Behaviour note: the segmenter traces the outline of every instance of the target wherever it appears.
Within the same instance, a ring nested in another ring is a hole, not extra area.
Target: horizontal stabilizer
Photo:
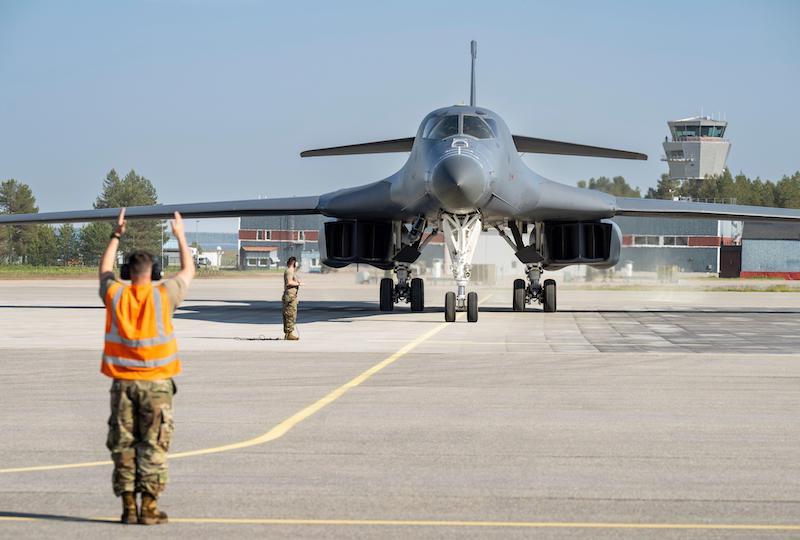
[[[256,199],[233,201],[128,207],[126,211],[126,219],[170,219],[176,211],[181,213],[184,218],[210,218],[279,215],[296,215],[319,214],[319,196],[299,197]],[[73,211],[41,213],[0,215],[0,226],[4,224],[39,223],[57,223],[103,221],[116,220],[120,210],[119,208],[105,208]]]
[[[737,221],[750,221],[748,220],[800,223],[800,210],[796,209],[778,208],[742,205],[654,199],[646,199],[617,197],[615,215],[647,217],[682,218],[698,219],[707,218]]]
[[[642,160],[647,160],[647,155],[640,153],[571,143],[544,139],[513,135],[513,139],[518,152],[525,153],[551,154],[608,158]]]
[[[411,152],[415,138],[413,137],[405,138],[388,140],[341,146],[327,148],[308,150],[301,152],[300,157],[306,157],[349,155],[390,153],[401,152]]]

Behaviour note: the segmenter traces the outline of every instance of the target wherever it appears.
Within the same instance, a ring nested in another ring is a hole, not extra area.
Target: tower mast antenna
[[[475,72],[475,67],[477,51],[477,43],[474,39],[471,42],[471,83],[470,104],[471,108],[476,106],[476,95]]]

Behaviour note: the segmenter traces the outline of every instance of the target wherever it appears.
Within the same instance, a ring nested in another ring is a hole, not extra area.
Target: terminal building
[[[266,269],[278,266],[284,266],[287,259],[292,256],[297,258],[302,269],[306,271],[319,268],[320,260],[318,241],[319,230],[324,217],[315,215],[301,216],[253,216],[240,218],[238,236],[239,268],[243,270],[254,269]]]

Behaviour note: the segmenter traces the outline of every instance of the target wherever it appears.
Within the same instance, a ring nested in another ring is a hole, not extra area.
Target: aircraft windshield
[[[494,133],[486,123],[480,118],[476,116],[464,115],[463,120],[463,134],[471,136],[480,139],[494,138]]]
[[[425,130],[429,132],[424,136],[427,138],[438,139],[442,139],[459,134],[459,117],[456,115],[450,115],[444,117],[432,120],[427,127],[429,128]]]

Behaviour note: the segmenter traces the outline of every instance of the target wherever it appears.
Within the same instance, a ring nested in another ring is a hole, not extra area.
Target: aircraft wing
[[[363,143],[341,146],[309,150],[301,152],[300,157],[306,157],[329,156],[348,155],[371,154],[376,154],[400,152],[411,152],[416,137],[408,137],[406,138],[396,139]]]
[[[796,209],[777,208],[742,205],[708,203],[654,199],[627,198],[617,197],[615,215],[622,215],[646,217],[691,218],[712,218],[737,221],[751,220],[781,222],[800,222],[800,210]]]
[[[126,219],[170,219],[177,210],[185,218],[210,218],[275,215],[299,215],[320,213],[318,196],[274,198],[218,202],[157,205],[149,206],[128,207],[126,211]],[[85,222],[96,221],[115,220],[119,213],[120,208],[105,208],[74,211],[0,215],[0,224]]]
[[[518,152],[525,153],[532,153],[595,157],[622,159],[643,160],[647,160],[647,155],[636,152],[585,145],[559,141],[515,135],[512,136]]]

